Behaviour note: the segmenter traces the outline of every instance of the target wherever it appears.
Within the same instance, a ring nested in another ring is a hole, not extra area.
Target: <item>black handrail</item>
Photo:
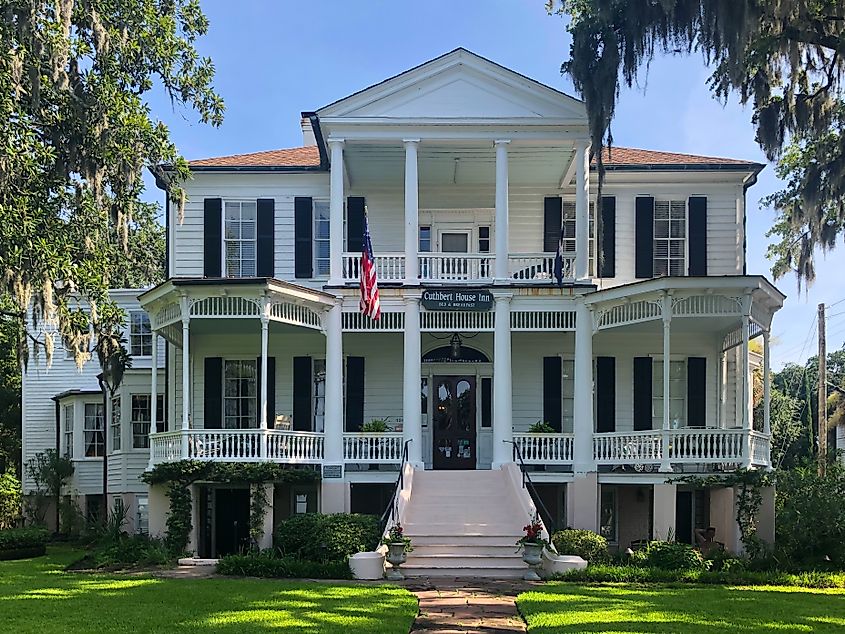
[[[546,515],[543,519],[550,539],[555,532],[553,518],[551,514],[543,502],[527,470],[518,444],[513,440],[504,440],[503,442],[509,443],[513,446],[514,455],[518,461],[522,475],[522,484],[523,488],[527,488],[532,499],[539,508],[541,516]]]
[[[404,442],[401,458],[398,478],[392,494],[386,508],[379,521],[379,528],[380,534],[383,534],[391,517],[395,517],[398,521],[398,502],[399,492],[404,488],[404,467],[408,460],[408,445],[413,439],[409,439]]]

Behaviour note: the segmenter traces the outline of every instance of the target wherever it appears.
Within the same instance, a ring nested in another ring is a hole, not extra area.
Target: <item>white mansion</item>
[[[78,374],[71,359],[58,359],[50,369],[32,364],[24,377],[24,460],[49,447],[71,456],[77,469],[68,493],[95,507],[103,491],[102,456],[108,455],[108,495],[125,499],[135,530],[161,533],[169,506],[164,489],[143,484],[139,474],[161,462],[185,459],[282,463],[320,471],[318,485],[275,485],[263,545],[269,545],[273,523],[299,511],[382,513],[403,470],[399,517],[419,547],[406,567],[410,573],[490,570],[511,574],[513,545],[536,502],[548,526],[592,529],[621,549],[651,536],[692,542],[694,528],[712,525],[728,548],[740,549],[732,489],[696,489],[670,480],[683,474],[769,467],[769,335],[772,318],[785,298],[768,280],[745,272],[745,198],[763,165],[748,161],[619,148],[606,154],[607,176],[598,218],[595,214],[596,178],[590,162],[586,111],[582,102],[469,52],[459,49],[302,116],[303,147],[192,161],[184,217],[167,209],[167,281],[152,289],[115,290],[113,296],[128,311],[127,332],[134,363],[106,413],[93,362]],[[192,548],[203,558],[233,552],[247,539],[248,490],[201,482],[195,485]],[[359,280],[365,212],[372,240],[383,312],[377,322],[359,312]],[[751,374],[757,370],[764,380],[762,415],[754,416]],[[773,495],[768,491],[761,512],[761,534],[773,536]],[[562,250],[563,284],[554,277],[558,248]],[[762,338],[762,356],[747,351],[756,337]],[[466,548],[483,542],[489,553]]]

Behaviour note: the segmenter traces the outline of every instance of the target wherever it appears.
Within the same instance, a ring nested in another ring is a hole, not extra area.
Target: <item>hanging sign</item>
[[[482,289],[450,288],[440,288],[438,289],[428,289],[423,291],[421,299],[422,306],[427,310],[442,311],[490,311],[493,306],[493,296],[488,290]]]

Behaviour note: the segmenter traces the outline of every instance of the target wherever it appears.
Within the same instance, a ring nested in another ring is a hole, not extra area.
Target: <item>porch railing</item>
[[[196,460],[245,462],[266,460],[288,463],[321,463],[324,455],[324,439],[322,433],[276,430],[249,429],[245,430],[193,429],[151,434],[151,464],[187,459]]]
[[[683,430],[670,430],[669,435],[669,453],[670,461],[703,463],[740,462],[743,458],[743,442],[746,435],[743,430],[707,429],[687,429]]]
[[[548,282],[554,280],[554,269],[556,253],[513,253],[508,256],[509,275],[514,279],[519,281]],[[562,279],[574,279],[574,272],[575,252],[566,252],[562,260]]]
[[[398,464],[402,462],[403,440],[403,433],[399,432],[369,433],[343,433],[343,458],[345,462],[375,463],[390,464]]]
[[[384,253],[375,255],[375,265],[378,278],[379,281],[402,281],[405,277],[405,257],[404,253]],[[360,266],[361,252],[348,252],[342,254],[343,268],[343,277],[344,281],[358,281],[360,278]]]
[[[770,437],[762,432],[754,431],[750,431],[750,448],[752,464],[767,467],[771,466],[770,449]]]
[[[522,433],[514,433],[513,438],[514,445],[519,454],[526,465],[549,464],[568,464],[573,462],[573,452],[574,434]]]
[[[419,258],[419,273],[421,281],[462,281],[483,280],[492,278],[495,260],[495,255],[491,253],[480,254],[464,253],[420,253]]]
[[[613,432],[595,434],[593,440],[594,461],[598,464],[650,464],[659,463],[662,458],[662,432],[657,431]]]

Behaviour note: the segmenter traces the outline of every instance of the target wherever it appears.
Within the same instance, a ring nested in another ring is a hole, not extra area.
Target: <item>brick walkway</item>
[[[413,581],[406,582],[406,587],[419,598],[419,613],[412,627],[411,634],[438,634],[469,633],[490,634],[510,632],[526,632],[525,624],[516,607],[515,598],[519,593],[531,587],[530,583],[522,581],[497,581],[477,579],[473,580]]]

